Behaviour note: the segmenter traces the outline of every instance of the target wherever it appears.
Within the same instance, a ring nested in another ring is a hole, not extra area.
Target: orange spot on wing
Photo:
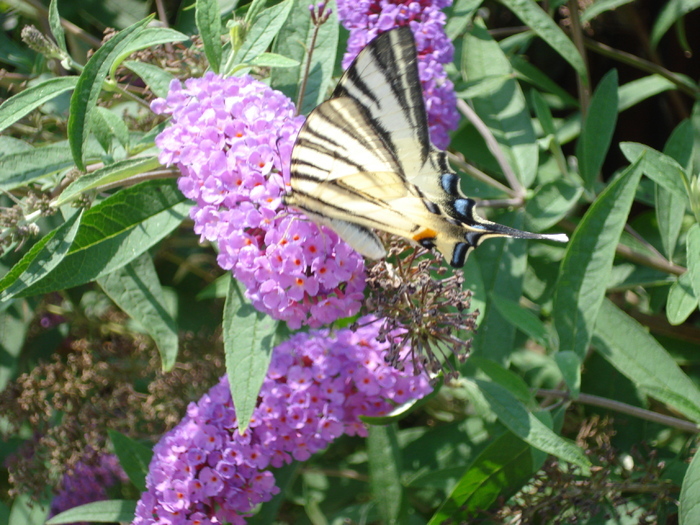
[[[418,242],[425,239],[433,239],[437,237],[437,232],[429,228],[426,228],[415,235],[411,238],[415,241]]]

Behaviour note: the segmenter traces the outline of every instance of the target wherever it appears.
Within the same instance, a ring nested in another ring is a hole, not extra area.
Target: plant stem
[[[585,65],[587,74],[586,77],[577,76],[579,99],[581,113],[584,120],[586,116],[590,102],[591,91],[590,76],[588,73],[588,68],[582,28],[579,16],[579,8],[577,0],[568,0],[569,19],[571,22],[571,34],[573,41],[581,56]]]
[[[540,389],[536,391],[536,395],[542,397],[552,397],[569,400],[583,404],[604,408],[668,426],[692,433],[700,433],[700,427],[694,423],[674,417],[661,414],[617,401],[593,395],[580,393],[574,400],[569,393],[564,391]]]
[[[493,154],[505,176],[510,186],[514,192],[514,197],[519,198],[524,197],[525,191],[506,158],[498,142],[488,127],[476,113],[464,100],[457,99],[457,107],[477,130],[484,139],[489,150]]]

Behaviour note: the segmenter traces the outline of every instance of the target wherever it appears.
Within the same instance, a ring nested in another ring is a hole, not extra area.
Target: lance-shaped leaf
[[[593,332],[593,328],[604,296],[611,271],[616,247],[627,219],[641,175],[639,161],[628,168],[601,193],[582,219],[568,244],[567,251],[560,267],[559,277],[555,294],[553,313],[555,323],[559,336],[560,350],[574,352],[583,360]]]
[[[121,433],[109,429],[108,433],[115,452],[119,460],[119,464],[123,468],[129,479],[140,492],[146,491],[146,484],[145,479],[148,473],[148,468],[153,454],[151,449]]]
[[[401,482],[402,464],[401,450],[398,442],[396,428],[393,424],[386,426],[374,426],[370,428],[367,444],[371,486],[373,495],[382,519],[382,523],[393,524],[406,523],[406,510],[403,486]]]
[[[75,507],[59,514],[46,521],[46,525],[55,525],[78,522],[101,522],[105,523],[124,522],[129,522],[133,520],[136,509],[136,500],[106,500],[104,501],[99,501]]]
[[[680,495],[679,516],[679,523],[682,525],[689,525],[700,522],[700,451],[697,450],[688,468],[684,477]]]
[[[641,169],[644,174],[669,191],[673,193],[686,202],[688,198],[688,176],[683,167],[676,161],[673,158],[643,144],[628,142],[624,142],[620,144],[620,148],[628,161],[633,162],[639,159]]]
[[[197,28],[201,37],[207,59],[212,70],[217,74],[220,70],[223,49],[221,39],[221,17],[220,8],[217,0],[196,0],[196,8],[195,16]]]
[[[35,109],[63,93],[74,89],[78,82],[78,76],[70,76],[50,79],[28,88],[13,96],[8,99],[0,105],[0,131],[5,129]]]
[[[84,170],[84,149],[90,130],[91,114],[94,110],[100,93],[111,69],[121,56],[124,49],[144,28],[152,20],[151,16],[119,32],[96,51],[87,63],[80,76],[71,99],[68,126],[68,136],[74,161],[79,169]]]
[[[65,143],[57,143],[5,155],[0,158],[0,190],[8,191],[64,169],[71,167],[74,163],[69,145]]]
[[[178,339],[177,324],[166,308],[164,295],[151,257],[147,254],[143,254],[128,264],[97,280],[98,284],[116,305],[133,319],[137,321],[154,340],[161,356],[162,368],[165,372],[171,370],[175,363],[178,351]]]
[[[0,298],[35,295],[68,288],[92,281],[123,266],[136,258],[167,235],[182,222],[190,207],[185,198],[178,190],[174,181],[154,180],[125,189],[106,199],[83,214],[81,224],[67,254],[52,270],[30,284],[15,285],[4,292]]]
[[[237,280],[231,279],[224,309],[223,331],[226,366],[240,432],[246,429],[257,403],[258,395],[268,368],[279,322],[256,310],[244,296]]]

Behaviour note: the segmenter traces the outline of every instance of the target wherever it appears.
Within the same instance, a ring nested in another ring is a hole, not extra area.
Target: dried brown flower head
[[[452,355],[461,363],[469,356],[471,341],[466,335],[474,331],[477,312],[469,312],[471,291],[463,289],[464,279],[461,272],[447,268],[441,258],[424,249],[406,246],[402,241],[391,241],[387,261],[379,261],[369,269],[367,282],[369,291],[365,304],[366,311],[386,320],[380,333],[393,341],[386,360],[400,367],[400,349],[406,346],[410,347],[410,356],[417,370],[421,369],[433,376],[442,371],[448,379],[457,375],[450,359]]]

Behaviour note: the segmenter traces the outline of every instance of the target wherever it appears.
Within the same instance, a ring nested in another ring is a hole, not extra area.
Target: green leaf
[[[597,0],[589,5],[580,16],[582,24],[588,22],[604,12],[615,9],[621,6],[632,2],[634,0]]]
[[[203,43],[205,54],[209,62],[209,66],[215,73],[219,73],[220,69],[223,51],[221,37],[222,33],[220,8],[217,0],[196,0],[196,12],[195,16],[197,28]]]
[[[121,31],[105,43],[94,53],[85,66],[79,78],[70,102],[70,114],[68,122],[68,136],[74,161],[78,168],[83,171],[85,170],[84,157],[84,150],[90,130],[91,114],[95,109],[100,92],[111,68],[131,41],[142,31],[153,17],[148,17]]]
[[[690,275],[690,282],[695,293],[695,297],[700,297],[700,224],[696,223],[691,226],[686,237],[687,248],[688,272]]]
[[[176,362],[178,350],[178,336],[177,325],[166,307],[162,288],[152,260],[149,254],[145,253],[126,265],[97,280],[98,284],[119,308],[140,324],[153,339],[160,353],[163,371],[170,371]]]
[[[7,299],[24,289],[40,281],[58,267],[72,246],[80,227],[82,214],[78,212],[69,217],[62,225],[45,236],[30,249],[22,258],[0,281],[0,302]]]
[[[515,300],[507,299],[492,293],[491,300],[501,316],[513,325],[526,334],[536,342],[542,346],[549,349],[553,349],[552,341],[549,331],[539,317],[529,310],[522,306]]]
[[[370,474],[370,484],[374,500],[381,516],[381,522],[387,524],[395,524],[406,523],[404,507],[405,501],[403,487],[401,482],[402,464],[401,450],[397,441],[396,428],[393,424],[389,426],[370,426],[367,442],[367,449]]]
[[[541,38],[550,45],[552,49],[565,59],[573,68],[586,85],[589,83],[587,70],[583,59],[573,43],[550,16],[538,5],[532,0],[501,0],[518,18]]]
[[[273,52],[300,62],[300,67],[273,69],[271,73],[271,86],[281,91],[295,102],[299,99],[299,92],[308,59],[307,51],[310,49],[315,29],[309,15],[309,2],[305,0],[294,0],[294,4],[286,23],[281,29],[275,42]],[[309,76],[301,107],[297,109],[300,114],[307,114],[328,97],[331,85],[339,38],[339,25],[336,13],[335,3],[331,2],[326,7],[334,9],[327,22],[320,26],[309,69]]]
[[[50,509],[49,504],[45,501],[39,502],[35,501],[32,497],[24,494],[21,494],[12,501],[12,506],[7,525],[41,525],[49,522],[45,521]]]
[[[532,447],[511,432],[505,432],[489,444],[473,461],[442,504],[429,521],[427,525],[440,525],[449,521],[464,522],[489,509],[497,500],[506,501],[519,490],[529,480],[539,467],[533,459]]]
[[[700,7],[700,0],[669,0],[665,5],[658,17],[652,29],[650,38],[651,46],[655,48],[658,44],[660,40],[669,28],[678,20],[690,12]]]
[[[44,176],[50,175],[74,165],[72,154],[68,144],[51,144],[46,146],[31,149],[27,151],[22,151],[0,157],[0,190],[8,191],[31,182]]]
[[[679,525],[692,525],[696,523],[700,523],[700,451],[696,451],[684,477],[681,489],[679,507]]]
[[[224,346],[226,357],[226,367],[240,432],[245,431],[256,406],[259,392],[268,369],[277,330],[279,322],[256,310],[244,296],[237,281],[231,279],[224,310],[223,329]]]
[[[574,351],[581,359],[585,356],[593,331],[595,320],[604,297],[611,270],[616,248],[630,210],[641,175],[639,161],[629,167],[604,190],[588,210],[579,224],[568,244],[565,256],[560,266],[559,277],[555,293],[553,315],[560,342],[560,349]]]
[[[559,104],[563,109],[565,107],[576,108],[580,107],[578,101],[554,81],[545,73],[529,62],[521,55],[506,53],[515,72],[518,79],[526,82],[545,92],[550,93],[557,99]]]
[[[682,371],[671,356],[647,331],[644,327],[608,300],[604,300],[596,321],[594,345],[600,354],[641,390],[674,408],[695,422],[700,422],[700,391],[690,378]]]
[[[672,261],[682,224],[686,210],[685,199],[669,191],[657,184],[655,188],[655,209],[663,246],[668,259]],[[664,153],[678,162],[689,173],[692,168],[692,157],[694,142],[692,123],[690,120],[684,120],[675,128],[666,143],[664,149]]]
[[[191,40],[188,36],[180,32],[170,28],[160,27],[147,27],[132,39],[122,48],[121,53],[113,65],[110,71],[110,75],[114,75],[117,67],[129,56],[135,52],[151,47],[164,44],[169,44],[173,42],[183,42]]]
[[[651,97],[666,91],[677,89],[677,85],[665,78],[658,75],[652,75],[631,81],[620,87],[618,95],[619,104],[618,107],[618,112],[624,111],[645,100]]]
[[[563,351],[555,354],[554,359],[561,373],[567,386],[573,397],[577,397],[580,393],[581,379],[581,360],[577,354],[571,351]]]
[[[154,65],[142,62],[134,61],[126,61],[122,64],[139,76],[153,92],[156,96],[164,98],[168,94],[171,82],[175,77],[170,73]]]
[[[51,0],[48,11],[48,16],[51,32],[59,48],[68,56],[68,52],[66,44],[65,33],[60,20],[60,15],[58,11],[58,0]]]
[[[111,153],[113,140],[116,139],[125,150],[129,149],[130,136],[128,128],[122,118],[117,115],[109,109],[97,106],[92,113],[91,128],[95,136],[106,153]]]
[[[68,76],[66,77],[53,78],[40,83],[26,89],[4,101],[0,106],[0,131],[5,129],[32,111],[40,106],[65,92],[73,90],[76,86],[78,82],[78,76]]]
[[[527,228],[536,231],[544,231],[556,224],[567,215],[576,204],[583,192],[583,188],[562,178],[559,178],[551,182],[538,187],[532,197],[525,206],[527,217]]]
[[[690,273],[685,271],[670,288],[667,299],[666,310],[667,319],[671,325],[677,326],[685,322],[698,306],[699,301],[693,289]]]
[[[297,67],[301,64],[297,61],[274,53],[263,53],[249,62],[250,65],[262,67],[275,67],[284,68]]]
[[[288,17],[294,4],[294,0],[285,0],[280,3],[264,10],[260,14],[255,20],[251,28],[247,33],[244,41],[240,49],[236,52],[234,64],[243,64],[248,63],[259,56],[268,49],[273,40],[277,36]]]
[[[59,514],[46,521],[46,525],[55,525],[67,523],[82,522],[115,523],[113,522],[131,522],[134,517],[137,502],[132,500],[106,500],[104,501],[99,501],[75,507]]]
[[[385,415],[381,416],[368,416],[360,415],[359,417],[361,421],[371,425],[387,425],[396,423],[404,418],[424,405],[436,396],[441,388],[437,387],[430,393],[419,399],[415,399],[395,407],[392,411]]]
[[[146,484],[145,480],[149,470],[149,465],[153,454],[151,449],[123,434],[113,430],[108,430],[109,437],[119,461],[120,466],[122,467],[132,483],[140,492],[146,491]]]
[[[502,83],[500,88],[486,95],[475,97],[472,102],[475,111],[492,132],[501,147],[506,159],[518,178],[525,187],[529,187],[535,179],[538,162],[538,147],[527,104],[519,85],[514,79],[510,78]],[[513,73],[510,63],[497,43],[489,34],[483,24],[477,22],[465,36],[463,47],[469,51],[463,54],[463,67],[467,81],[473,82],[495,76],[511,77]]]
[[[505,368],[500,364],[492,360],[475,356],[471,356],[468,362],[468,368],[476,367],[474,373],[464,374],[469,377],[487,377],[493,382],[506,389],[521,402],[527,405],[532,405],[534,401],[530,388],[526,382],[519,376],[510,370]]]
[[[576,150],[580,173],[587,188],[593,192],[594,185],[610,146],[617,119],[618,95],[618,79],[616,70],[612,70],[603,77],[593,94],[577,145]]]
[[[9,381],[15,378],[19,357],[25,344],[27,333],[34,317],[33,308],[24,300],[18,300],[11,303],[0,304],[0,337],[0,392],[4,391]],[[2,520],[0,515],[0,524]]]
[[[82,176],[69,185],[61,194],[56,201],[52,203],[52,206],[57,207],[71,200],[78,195],[102,186],[122,181],[128,178],[146,172],[161,165],[156,157],[136,157],[108,165],[93,172]]]
[[[474,16],[484,0],[456,0],[451,7],[447,7],[448,13],[447,22],[445,26],[445,32],[450,40],[454,40],[461,36],[462,34],[471,23]]]
[[[672,158],[654,149],[642,144],[629,142],[622,142],[619,147],[629,162],[633,162],[641,158],[640,167],[643,173],[660,185],[669,191],[682,198],[687,202],[688,196],[688,177],[683,167]]]
[[[20,296],[36,295],[69,288],[95,280],[129,263],[158,242],[180,224],[190,207],[174,181],[153,180],[122,190],[83,213],[79,230],[68,252],[60,263],[49,272],[42,272],[40,279],[32,279],[32,284],[21,283],[0,295],[0,299],[15,295]]]
[[[589,474],[590,463],[581,449],[573,443],[559,436],[546,426],[533,414],[526,409],[510,392],[500,385],[486,381],[476,380],[475,383],[483,394],[491,409],[508,429],[531,446],[580,467],[585,475]]]

